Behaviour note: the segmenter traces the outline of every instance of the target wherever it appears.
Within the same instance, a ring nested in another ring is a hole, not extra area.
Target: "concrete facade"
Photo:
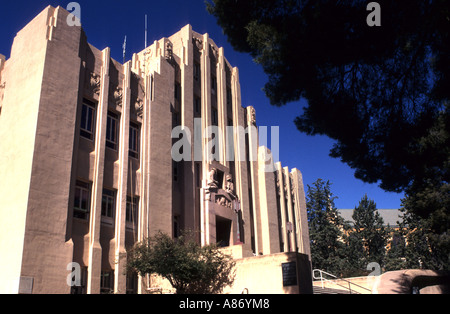
[[[231,252],[243,269],[249,264],[275,256],[270,264],[281,272],[283,260],[295,261],[303,275],[298,278],[308,277],[310,253],[304,189],[301,171],[270,162],[271,152],[259,144],[254,107],[242,107],[240,96],[239,71],[224,58],[224,51],[206,34],[198,34],[188,25],[172,36],[155,42],[123,65],[111,58],[109,47],[101,51],[89,44],[82,27],[67,25],[67,11],[49,6],[16,35],[8,61],[0,54],[0,245],[0,293],[144,293],[152,287],[151,279],[128,276],[124,271],[128,247],[158,231],[177,237],[183,229],[196,231],[201,244],[217,243]],[[277,289],[279,293],[302,292],[300,279],[297,288]],[[241,278],[251,285],[251,277],[238,274],[239,286],[245,286]],[[70,286],[71,273],[82,279],[75,287]],[[175,161],[174,151],[185,158]]]

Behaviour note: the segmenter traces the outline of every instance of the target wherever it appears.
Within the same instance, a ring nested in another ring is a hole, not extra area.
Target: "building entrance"
[[[224,218],[220,216],[216,216],[216,241],[218,246],[221,247],[226,247],[230,245],[231,230],[232,222],[231,220]]]

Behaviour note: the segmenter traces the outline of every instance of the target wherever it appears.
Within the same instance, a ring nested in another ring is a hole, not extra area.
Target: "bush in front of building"
[[[224,254],[214,245],[201,246],[188,235],[184,235],[174,239],[166,234],[161,232],[136,244],[128,253],[127,270],[136,272],[142,276],[149,274],[156,274],[168,280],[175,290],[177,294],[213,294],[222,292],[225,287],[232,285],[235,276],[234,269],[235,264],[230,255]]]

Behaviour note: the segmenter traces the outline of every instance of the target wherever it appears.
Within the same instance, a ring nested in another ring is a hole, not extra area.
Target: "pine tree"
[[[431,215],[427,218],[423,218],[415,214],[411,208],[420,206],[418,200],[419,196],[418,194],[413,197],[408,195],[402,202],[403,207],[399,209],[403,214],[401,223],[399,224],[401,233],[405,240],[406,244],[404,257],[407,268],[419,268],[435,270],[448,270],[450,266],[450,237],[448,232],[439,233],[435,228],[437,219]],[[430,204],[429,198],[437,196],[430,193],[428,200],[424,195],[422,202]],[[442,226],[448,228],[448,220],[445,216],[440,219],[444,222]],[[448,203],[449,197],[442,194],[442,199]]]
[[[364,258],[363,262],[366,265],[373,262],[383,265],[388,237],[389,235],[388,228],[384,226],[384,222],[377,210],[376,203],[372,200],[368,198],[367,193],[361,200],[355,209],[352,217],[354,221],[354,230],[355,236],[363,246]]]
[[[331,183],[319,179],[311,185],[313,186],[308,185],[307,200],[307,207],[311,246],[311,256],[313,268],[323,270],[338,276],[342,275],[346,266],[345,251],[345,246],[343,240],[344,220],[339,214],[333,201],[337,198],[331,193]]]

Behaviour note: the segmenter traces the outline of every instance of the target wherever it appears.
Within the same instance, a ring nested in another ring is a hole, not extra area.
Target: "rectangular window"
[[[109,294],[113,293],[114,289],[113,290],[114,284],[114,271],[101,271],[100,284],[100,293],[103,294]]]
[[[80,127],[80,135],[85,138],[92,140],[93,140],[94,137],[95,123],[96,112],[94,103],[91,102],[86,100],[83,100]]]
[[[178,171],[179,173],[178,166],[178,162],[174,161],[172,161],[173,173],[173,180],[174,182],[178,182],[178,178],[179,176]]]
[[[139,202],[139,197],[135,197],[127,196],[126,209],[126,222],[136,224],[137,222],[137,217]]]
[[[197,96],[194,96],[194,117],[200,117],[201,115],[201,98]]]
[[[130,123],[129,142],[129,156],[134,158],[139,159],[140,136],[140,126],[132,122]]]
[[[227,88],[227,96],[226,100],[227,106],[227,110],[230,114],[232,111],[232,95],[231,88]]]
[[[195,81],[199,81],[200,79],[200,74],[201,68],[199,63],[197,62],[195,62],[194,65],[194,79]]]
[[[180,235],[180,231],[179,216],[174,216],[173,219],[173,236],[174,238],[178,238]]]
[[[138,284],[138,278],[137,274],[133,273],[127,273],[126,282],[126,294],[137,294],[138,288],[137,290]]]
[[[110,112],[108,112],[107,119],[106,140],[106,146],[112,149],[116,150],[118,141],[117,142],[118,128],[118,118],[117,114]]]
[[[181,99],[181,84],[177,82],[175,83],[174,92],[174,96],[175,100],[176,100],[180,101]]]
[[[211,77],[211,91],[212,95],[216,95],[217,87],[217,80],[215,76],[213,74]]]
[[[102,209],[101,213],[103,217],[110,218],[114,218],[115,206],[115,191],[113,190],[105,189],[104,187],[103,191],[102,200]]]
[[[79,278],[80,282],[78,283],[81,285],[75,285],[71,286],[71,290],[70,293],[73,294],[86,294],[87,286],[87,267],[81,267],[80,272],[80,274],[81,278]]]
[[[201,182],[201,164],[199,162],[195,162],[196,180],[196,187],[200,188],[202,183]]]
[[[217,126],[218,124],[218,112],[216,108],[212,108],[211,115],[212,113],[211,120],[212,125],[213,125]]]
[[[172,114],[172,127],[175,127],[180,125],[180,114],[176,111],[175,110]]]
[[[73,217],[81,219],[88,220],[89,219],[90,205],[90,184],[85,182],[77,181],[75,189],[74,206],[73,211]]]

